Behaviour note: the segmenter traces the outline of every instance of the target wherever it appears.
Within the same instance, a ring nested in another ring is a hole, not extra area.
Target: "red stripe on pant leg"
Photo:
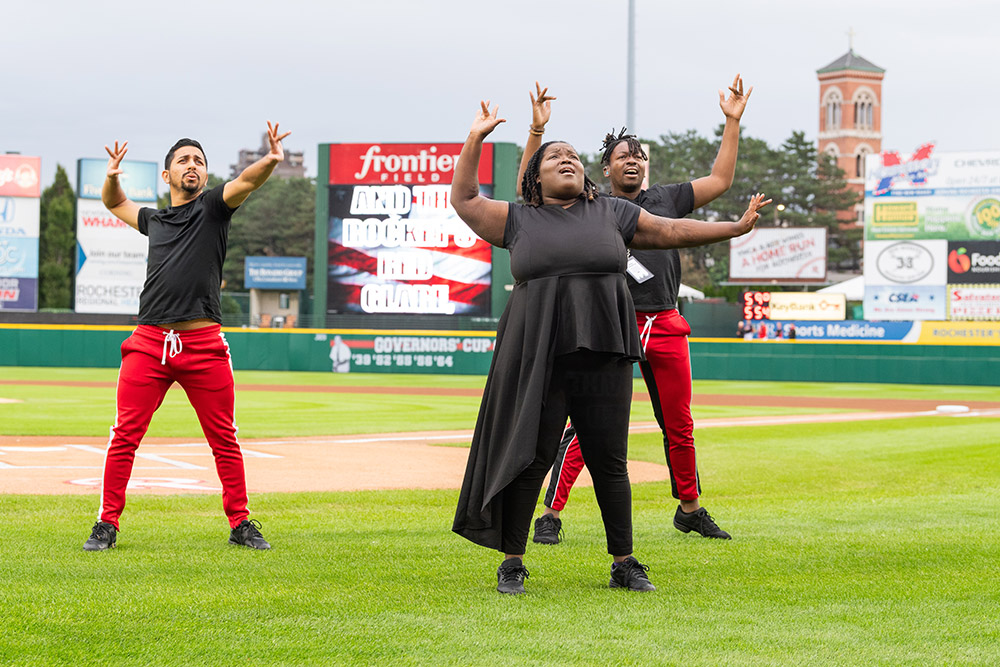
[[[562,511],[568,499],[570,491],[577,480],[584,466],[584,462],[580,448],[578,439],[575,435],[567,447],[562,465],[558,471],[558,482],[551,508],[557,511]]]
[[[223,506],[231,527],[235,527],[249,515],[244,463],[237,436],[234,413],[234,383],[228,347],[217,326],[195,331],[196,335],[187,335],[182,331],[183,353],[172,360],[178,381],[182,386],[195,410],[206,438],[212,450],[223,491]]]
[[[690,409],[692,386],[689,348],[687,336],[691,329],[677,311],[673,310],[657,314],[646,348],[647,363],[643,367],[644,375],[651,397],[658,402],[658,409],[667,449],[670,470],[678,498],[682,500],[694,500],[700,496],[693,431],[693,420]],[[637,313],[637,320],[644,325],[647,313]]]

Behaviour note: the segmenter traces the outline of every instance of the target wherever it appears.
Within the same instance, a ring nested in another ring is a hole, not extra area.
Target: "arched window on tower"
[[[858,129],[873,129],[873,116],[874,98],[868,91],[861,91],[855,96],[854,105],[854,127]]]
[[[826,117],[825,129],[828,131],[832,130],[839,129],[841,125],[841,110],[842,98],[838,90],[829,90],[826,95],[824,102]]]
[[[865,178],[865,164],[867,156],[872,152],[871,149],[866,146],[860,146],[856,155],[856,176],[859,178]]]

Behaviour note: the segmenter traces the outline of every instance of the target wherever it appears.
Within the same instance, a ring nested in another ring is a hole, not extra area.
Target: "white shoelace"
[[[169,346],[169,356],[172,358],[178,355],[182,350],[182,344],[180,334],[171,329],[170,331],[164,333],[165,336],[163,349],[163,353],[161,361],[161,365],[165,365],[168,353],[168,344]]]
[[[659,315],[648,316],[647,314],[645,324],[640,334],[640,339],[642,343],[643,352],[645,353],[652,331],[652,327],[653,323],[658,316]]]

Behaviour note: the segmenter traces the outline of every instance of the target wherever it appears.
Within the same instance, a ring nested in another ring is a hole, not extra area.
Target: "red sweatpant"
[[[116,417],[106,452],[99,520],[119,526],[119,518],[125,506],[125,492],[132,470],[135,452],[147,430],[153,414],[160,406],[167,390],[176,381],[181,385],[195,410],[215,460],[217,472],[223,487],[223,507],[232,528],[248,517],[245,471],[234,418],[234,382],[228,344],[218,325],[187,331],[170,332],[157,326],[140,325],[121,346],[122,362],[118,379]]]
[[[677,309],[654,313],[636,312],[637,324],[645,349],[646,361],[639,364],[652,402],[655,417],[664,435],[664,445],[674,498],[684,500],[696,500],[700,494],[700,482],[697,471],[693,431],[694,424],[690,409],[692,382],[688,338],[690,327]],[[564,508],[571,490],[584,466],[584,460],[572,424],[568,424],[553,469],[551,481],[544,502],[547,507],[560,511]]]

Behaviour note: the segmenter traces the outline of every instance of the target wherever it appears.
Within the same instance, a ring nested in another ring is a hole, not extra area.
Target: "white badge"
[[[634,257],[630,253],[627,264],[627,273],[638,283],[642,283],[652,278],[654,274],[651,272]]]

